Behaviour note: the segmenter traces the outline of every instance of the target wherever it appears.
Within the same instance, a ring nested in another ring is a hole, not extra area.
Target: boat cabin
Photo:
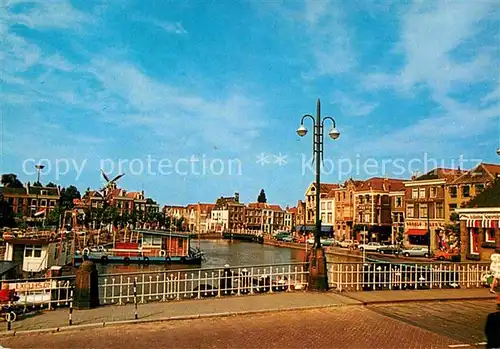
[[[34,237],[24,236],[4,235],[5,243],[5,249],[4,260],[19,263],[23,272],[32,272],[36,273],[41,272],[55,265],[65,265],[71,261],[71,246],[67,241],[51,237]]]
[[[126,257],[132,257],[139,256],[148,257],[185,256],[189,255],[190,245],[190,235],[160,230],[134,230],[134,233],[138,234],[139,238],[134,242],[116,242],[113,251],[115,256]]]

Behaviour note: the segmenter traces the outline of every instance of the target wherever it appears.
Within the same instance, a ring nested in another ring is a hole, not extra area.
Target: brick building
[[[12,207],[14,214],[26,218],[30,218],[34,217],[35,213],[44,211],[46,215],[57,206],[60,200],[60,187],[44,187],[32,186],[28,181],[26,187],[21,188],[1,187],[5,199]]]
[[[345,181],[343,185],[338,188],[333,190],[335,197],[335,235],[338,240],[343,240],[352,238],[354,215],[354,193],[356,189],[362,182],[357,180],[350,179]]]
[[[374,177],[362,182],[358,185],[354,194],[354,224],[366,227],[368,234],[366,241],[390,241],[392,237],[392,227],[391,194],[404,191],[404,180],[398,179]],[[356,238],[361,239],[361,235]]]

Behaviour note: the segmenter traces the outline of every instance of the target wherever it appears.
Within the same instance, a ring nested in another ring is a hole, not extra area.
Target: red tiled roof
[[[496,179],[500,174],[500,165],[494,164],[481,163],[473,169],[465,173],[453,181],[453,184],[459,184],[463,183],[465,184],[469,183],[473,183],[489,181]]]
[[[440,179],[444,179],[448,181],[454,180],[455,179],[459,176],[467,172],[467,171],[455,169],[445,168],[436,168],[420,176],[415,179],[417,181],[425,180]]]
[[[289,208],[288,211],[288,212],[293,214],[297,214],[298,210],[298,208],[296,207],[291,207],[293,208]]]
[[[500,164],[494,164],[484,163],[482,164],[485,169],[493,175],[496,176],[500,174]]]
[[[335,189],[339,188],[340,187],[339,184],[324,183],[320,183],[320,192],[324,193],[328,193]]]
[[[271,204],[265,203],[260,203],[257,202],[253,203],[248,203],[247,207],[252,208],[269,209],[277,211],[282,211],[282,208],[278,205]]]

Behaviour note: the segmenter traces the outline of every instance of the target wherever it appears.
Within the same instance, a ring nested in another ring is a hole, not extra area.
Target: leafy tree
[[[38,181],[35,182],[31,185],[34,187],[42,187],[42,184]]]
[[[5,186],[5,187],[18,188],[23,188],[23,186],[22,182],[18,179],[16,174],[11,173],[9,174],[3,174],[1,178],[1,184]]]
[[[258,196],[257,201],[259,203],[266,203],[267,201],[266,195],[264,189],[261,189],[261,190]]]
[[[49,187],[54,188],[58,186],[52,182],[49,182],[46,186],[47,187]]]
[[[80,193],[76,187],[72,185],[70,185],[70,186],[61,190],[61,200],[60,198],[61,206],[66,210],[74,208],[73,199],[78,199],[82,198]]]
[[[11,227],[15,225],[14,214],[12,208],[12,207],[4,198],[3,194],[0,193],[0,227],[7,226],[7,227]]]
[[[59,223],[60,217],[63,213],[64,212],[60,205],[58,205],[52,209],[47,215],[46,220],[46,224],[48,225],[59,226]]]

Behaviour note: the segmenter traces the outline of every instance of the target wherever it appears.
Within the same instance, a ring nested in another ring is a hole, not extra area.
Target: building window
[[[431,198],[435,198],[437,195],[437,188],[435,187],[431,187],[430,190],[430,196]]]
[[[325,204],[323,201],[321,204],[321,210],[325,210]]]
[[[346,198],[346,194],[344,191],[343,196],[343,200],[347,199]]]
[[[183,240],[184,239],[180,238],[178,240],[178,248],[182,248],[183,246]]]
[[[55,206],[55,201],[53,200],[50,201],[50,206],[53,207]]]
[[[398,196],[397,198],[396,196],[396,208],[401,208],[402,206],[402,197]]]
[[[413,218],[414,216],[414,205],[412,204],[408,204],[407,207],[407,217],[409,218]]]
[[[419,197],[420,199],[424,199],[426,196],[426,192],[425,188],[420,188],[419,191]]]
[[[455,186],[453,186],[449,188],[451,198],[456,198],[457,196],[457,187]]]
[[[470,231],[469,237],[470,253],[473,254],[479,254],[479,236],[478,229],[474,228],[471,228]]]
[[[42,246],[40,245],[26,245],[25,248],[25,257],[34,258],[40,258],[42,253]]]
[[[493,228],[488,228],[490,229],[485,229],[485,240],[486,242],[490,242],[495,243],[495,229]]]
[[[470,197],[470,186],[468,185],[466,185],[462,187],[462,196],[465,197]]]
[[[439,219],[443,219],[444,217],[444,210],[443,203],[436,203],[436,218]]]
[[[477,184],[475,185],[476,189],[476,194],[477,194],[483,191],[484,189],[484,184]]]
[[[329,202],[327,204],[327,209],[330,210],[332,209],[332,204],[333,203]]]
[[[453,211],[457,208],[457,204],[450,204],[449,207],[450,212],[455,212]]]
[[[36,199],[32,199],[31,202],[31,206],[36,206],[37,204],[37,200]]]
[[[427,218],[428,208],[427,204],[422,204],[420,205],[419,206],[419,217],[422,218]]]
[[[328,213],[327,218],[327,223],[333,223],[332,220],[332,213]]]
[[[418,190],[417,188],[413,188],[412,191],[412,197],[413,199],[417,199],[418,197]]]
[[[47,203],[48,202],[44,199],[43,200],[42,198],[41,203],[40,205],[43,207],[46,207]]]

